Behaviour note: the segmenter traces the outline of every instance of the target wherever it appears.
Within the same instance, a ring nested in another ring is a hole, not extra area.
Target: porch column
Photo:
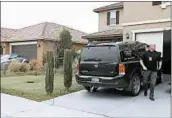
[[[40,66],[43,66],[43,41],[42,40],[38,40],[37,43],[37,60]]]
[[[9,44],[8,42],[4,42],[3,45],[3,54],[9,54],[10,53],[10,49]]]

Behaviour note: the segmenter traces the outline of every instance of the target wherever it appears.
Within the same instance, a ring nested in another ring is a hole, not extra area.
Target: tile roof
[[[12,36],[17,30],[15,29],[5,28],[1,28],[1,40],[5,40],[3,39],[8,38]]]
[[[123,2],[120,2],[116,3],[109,5],[97,8],[93,10],[94,12],[99,13],[99,12],[111,10],[116,9],[123,8]]]
[[[55,39],[59,40],[59,36],[60,32],[64,29],[63,28],[67,29],[71,34],[72,36],[72,41],[75,43],[87,43],[87,40],[85,39],[80,38],[84,35],[86,35],[86,33],[70,28],[65,26],[54,23],[46,22],[44,22],[39,24],[34,25],[19,29],[9,38],[8,38],[3,41],[10,41],[8,42],[13,41],[13,42],[16,41],[28,41],[41,39],[46,40],[57,40]]]
[[[123,32],[123,30],[121,29],[111,29],[109,30],[108,30],[97,32],[83,36],[82,38],[88,39],[93,38],[99,38],[109,36],[122,36]]]

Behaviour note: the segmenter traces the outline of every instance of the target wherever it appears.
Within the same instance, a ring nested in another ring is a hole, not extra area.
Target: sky
[[[70,27],[84,32],[89,33],[97,32],[98,30],[98,13],[93,12],[93,9],[106,5],[112,4],[115,2],[2,2],[1,5],[1,27],[10,28],[16,29],[25,27],[43,22],[52,22]]]

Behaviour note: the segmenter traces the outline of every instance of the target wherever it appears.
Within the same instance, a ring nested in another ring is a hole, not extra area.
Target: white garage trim
[[[17,45],[26,45],[33,44],[37,44],[37,42],[19,42],[15,43],[10,43],[10,53],[12,53],[12,46]]]
[[[135,22],[123,23],[122,26],[126,26],[137,25],[148,24],[153,23],[157,23],[170,22],[171,20],[171,18],[165,18],[167,19],[163,19],[151,20],[141,21]]]
[[[136,33],[144,33],[153,32],[157,32],[171,29],[171,27],[167,27],[163,28],[159,28],[147,29],[133,30],[131,30],[132,34],[132,40],[135,41],[136,40],[135,37]]]
[[[33,44],[37,44],[37,42],[18,42],[16,43],[10,43],[10,45],[24,45]]]

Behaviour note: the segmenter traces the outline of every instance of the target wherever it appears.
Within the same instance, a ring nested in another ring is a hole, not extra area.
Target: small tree
[[[56,41],[56,49],[54,50],[56,50],[55,54],[56,52],[55,61],[55,67],[59,67],[58,66],[60,62],[59,61],[59,57],[62,57],[63,59],[64,55],[64,50],[67,49],[71,49],[72,45],[72,39],[71,41],[72,37],[69,31],[65,29],[63,29],[60,34],[60,40],[58,41]]]
[[[45,84],[45,88],[48,95],[52,94],[53,93],[53,89],[54,85],[53,87],[54,83],[54,70],[53,72],[54,66],[54,61],[53,52],[51,51],[47,51],[47,60],[46,58],[47,62],[46,65],[46,69]]]
[[[67,49],[66,51],[65,49],[64,56],[64,65],[63,63],[64,67],[64,85],[67,91],[68,91],[72,84],[72,60],[73,56],[72,55],[72,51]]]

